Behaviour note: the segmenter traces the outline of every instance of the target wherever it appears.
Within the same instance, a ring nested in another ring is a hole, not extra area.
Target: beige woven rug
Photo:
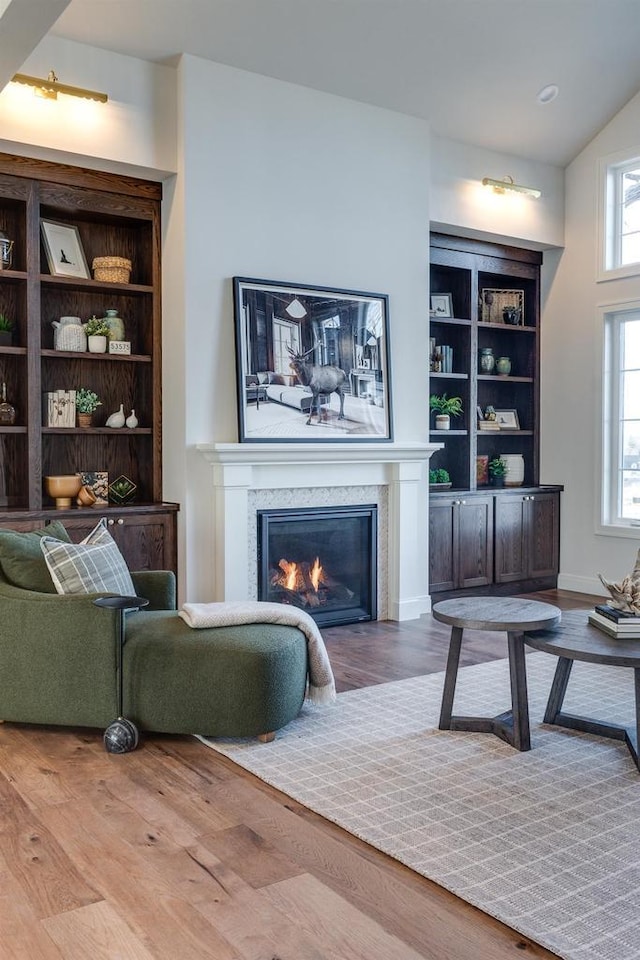
[[[557,659],[541,653],[527,655],[533,750],[520,754],[492,735],[437,731],[443,673],[343,693],[329,708],[305,706],[302,714],[267,745],[251,741],[210,741],[210,745],[273,786],[568,960],[635,960],[640,959],[640,776],[624,743],[542,725],[541,720]],[[632,670],[575,663],[564,709],[628,725],[633,720]],[[509,704],[507,660],[461,669],[454,712],[494,716]]]

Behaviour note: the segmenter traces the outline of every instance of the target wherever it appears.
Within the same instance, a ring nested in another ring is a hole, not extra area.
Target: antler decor
[[[632,573],[617,584],[607,581],[600,573],[598,575],[602,583],[610,594],[612,598],[611,606],[622,611],[640,616],[640,549]]]

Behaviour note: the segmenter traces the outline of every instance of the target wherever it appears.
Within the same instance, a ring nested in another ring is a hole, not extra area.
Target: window
[[[605,168],[605,222],[601,229],[605,237],[603,264],[606,278],[640,273],[640,156],[620,162],[607,164]]]
[[[640,527],[640,302],[630,309],[618,310],[605,314],[605,350],[604,457],[603,520],[606,526]]]
[[[272,322],[273,340],[274,372],[284,375],[292,375],[290,349],[297,353],[300,349],[299,328],[297,324],[274,317]]]

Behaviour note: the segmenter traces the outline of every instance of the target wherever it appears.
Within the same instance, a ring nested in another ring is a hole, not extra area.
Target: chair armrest
[[[177,605],[176,600],[176,579],[173,571],[156,570],[152,571],[142,571],[130,572],[138,596],[148,599],[149,603],[148,610],[175,610]]]

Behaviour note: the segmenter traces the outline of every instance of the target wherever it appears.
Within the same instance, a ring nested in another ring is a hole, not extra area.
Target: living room
[[[212,464],[197,446],[238,442],[232,277],[238,276],[388,294],[395,445],[428,444],[428,265],[430,228],[544,250],[541,337],[541,480],[562,485],[560,588],[589,596],[601,593],[598,571],[618,579],[631,569],[638,544],[631,531],[614,531],[599,524],[602,396],[600,304],[640,299],[640,277],[597,283],[598,212],[596,200],[602,160],[636,147],[640,113],[639,81],[598,129],[563,160],[548,161],[544,149],[529,156],[444,134],[427,119],[274,76],[179,50],[176,63],[156,62],[78,39],[54,24],[67,3],[11,0],[0,19],[3,86],[0,101],[2,152],[152,179],[163,186],[163,406],[164,498],[179,503],[179,595],[182,600],[207,601],[223,597],[224,583]],[[109,92],[109,102],[90,111],[51,114],[45,101],[27,110],[10,80],[15,71],[45,77],[52,66],[64,81]],[[389,609],[400,610],[412,599],[412,616],[430,609],[427,557],[407,592],[398,578],[390,583]],[[481,191],[482,178],[507,176],[540,189],[541,198],[509,203]],[[427,543],[426,496],[413,525]],[[233,785],[238,804],[250,795],[242,779]],[[504,66],[504,83],[509,84],[517,66]],[[97,11],[81,3],[88,24]],[[538,88],[558,77],[541,73]],[[288,829],[278,808],[279,829]],[[188,801],[193,817],[198,802]]]

